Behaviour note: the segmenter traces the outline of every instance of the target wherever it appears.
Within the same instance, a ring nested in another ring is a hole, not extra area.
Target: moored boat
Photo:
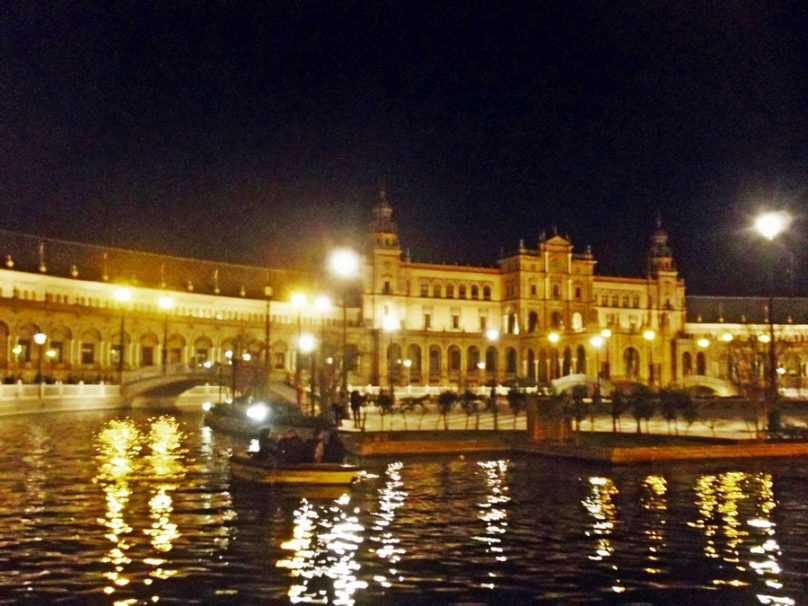
[[[357,466],[337,463],[315,463],[285,464],[270,460],[259,460],[250,456],[233,454],[230,461],[232,475],[238,479],[273,485],[302,485],[306,484],[325,485],[349,485],[358,478],[360,470]]]

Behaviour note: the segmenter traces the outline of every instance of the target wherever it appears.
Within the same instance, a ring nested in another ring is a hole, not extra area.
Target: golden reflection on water
[[[388,464],[385,474],[385,482],[378,490],[379,504],[379,510],[373,513],[374,521],[372,528],[373,532],[370,541],[380,545],[371,549],[380,559],[385,560],[390,564],[388,570],[391,577],[395,577],[397,573],[396,565],[405,553],[404,549],[399,546],[400,540],[396,538],[390,530],[391,525],[395,518],[397,509],[403,505],[408,493],[402,490],[403,484],[401,473],[403,462],[397,461]],[[390,580],[384,575],[375,575],[374,580],[382,586],[387,588],[391,586]]]
[[[472,537],[476,540],[486,544],[486,551],[494,556],[494,561],[503,562],[507,561],[502,545],[508,526],[506,504],[511,500],[508,494],[507,474],[509,465],[509,460],[497,460],[495,461],[482,461],[477,464],[484,470],[486,486],[488,493],[484,502],[477,504],[480,511],[478,516],[485,524],[485,535]],[[484,585],[492,590],[496,585],[493,581],[496,574],[492,572],[488,574],[492,580]]]
[[[588,479],[590,486],[590,495],[581,502],[593,519],[591,530],[586,530],[586,536],[595,537],[595,549],[594,554],[589,556],[590,561],[603,561],[613,556],[614,550],[611,538],[617,523],[617,510],[614,499],[619,492],[614,482],[610,478],[594,476]],[[618,577],[611,588],[615,593],[621,593],[626,590]],[[617,573],[617,564],[611,564],[612,569]]]
[[[291,577],[298,582],[289,587],[288,596],[291,602],[324,603],[350,606],[355,603],[354,595],[357,590],[367,588],[367,583],[358,579],[358,574],[361,566],[356,560],[356,551],[361,543],[364,527],[359,524],[356,512],[350,507],[351,501],[350,495],[346,493],[328,505],[317,505],[304,498],[294,513],[294,527],[292,537],[280,546],[290,554],[277,562],[276,567],[287,569]]]
[[[171,550],[173,542],[180,536],[177,526],[171,521],[172,503],[171,492],[177,488],[177,483],[184,475],[184,465],[181,458],[184,453],[181,447],[183,436],[175,419],[167,416],[151,420],[148,434],[142,433],[132,419],[110,420],[96,436],[98,470],[93,482],[103,487],[106,505],[106,516],[97,520],[105,529],[105,536],[110,543],[109,551],[101,560],[111,568],[103,576],[109,582],[104,588],[105,593],[112,594],[130,584],[131,580],[125,569],[133,562],[129,554],[136,540],[132,525],[126,520],[135,516],[130,509],[135,490],[145,483],[152,492],[148,502],[150,522],[142,533],[149,537],[154,554],[147,554],[142,561],[153,568],[150,577],[163,579],[172,576],[176,571],[165,568],[164,554]],[[129,604],[132,600],[117,600],[115,604]],[[141,456],[144,446],[148,446],[148,456]],[[146,579],[144,584],[151,585],[151,579]]]
[[[757,598],[763,604],[779,604],[792,605],[796,603],[791,597],[774,595],[770,592],[781,589],[783,585],[779,577],[782,571],[778,560],[780,549],[775,537],[775,525],[771,518],[776,505],[771,474],[765,473],[728,472],[717,475],[703,475],[696,480],[695,489],[699,518],[689,525],[702,531],[705,537],[704,553],[708,558],[721,560],[732,565],[737,572],[752,571],[762,579],[765,593],[757,593]],[[745,586],[751,584],[739,575],[729,579],[714,579],[714,585]],[[753,509],[753,518],[743,520],[741,512],[744,502],[752,500],[745,510]]]
[[[668,510],[666,497],[667,491],[667,482],[664,477],[657,475],[649,475],[643,481],[644,490],[641,500],[642,507],[650,514],[649,522],[645,526],[643,532],[648,541],[648,551],[647,558],[649,563],[644,570],[649,574],[659,574],[663,572],[658,566],[661,552],[665,545],[665,529],[667,521],[664,513]]]

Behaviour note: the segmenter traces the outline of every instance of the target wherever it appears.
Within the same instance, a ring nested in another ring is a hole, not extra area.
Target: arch
[[[559,352],[557,348],[553,348],[551,351],[550,370],[550,380],[552,380],[560,377],[560,365]]]
[[[157,334],[150,332],[141,335],[138,341],[140,352],[140,356],[139,365],[142,367],[152,366],[158,364],[158,352],[159,342]]]
[[[491,287],[487,285],[486,285],[484,286],[483,287],[483,299],[487,301],[491,300]]]
[[[707,365],[706,354],[703,352],[698,352],[696,356],[696,375],[707,375],[706,369]]]
[[[530,379],[534,381],[536,380],[536,372],[535,355],[533,349],[528,349],[527,356],[527,374]]]
[[[476,285],[472,285],[470,290],[471,294],[471,299],[479,299],[479,287],[475,284]]]
[[[505,352],[506,362],[506,366],[505,370],[507,375],[515,375],[517,372],[517,356],[515,348],[511,347],[507,347]]]
[[[177,364],[183,362],[183,350],[186,344],[186,341],[183,335],[176,333],[170,335],[167,342],[164,346],[166,347],[166,361],[170,364]]]
[[[563,377],[567,375],[572,374],[572,352],[569,346],[565,348],[563,354],[563,366],[562,371]]]
[[[555,282],[552,286],[552,298],[557,300],[561,298],[561,292],[560,285],[556,283]]]
[[[506,328],[508,334],[518,334],[518,323],[516,314],[512,311],[507,314],[506,321]]]
[[[10,333],[8,325],[1,321],[0,322],[0,367],[7,367],[8,365],[9,337]]]
[[[48,348],[53,351],[53,362],[59,364],[65,362],[65,353],[71,351],[72,332],[67,326],[60,325],[50,331]]]
[[[454,284],[449,282],[446,286],[446,298],[450,299],[454,298]]]
[[[430,382],[436,382],[440,380],[441,370],[441,350],[439,346],[435,345],[431,345],[429,348],[429,374]]]
[[[486,370],[489,375],[494,377],[497,375],[498,365],[498,352],[497,348],[493,346],[489,346],[486,350],[485,356],[485,360]]]
[[[571,318],[571,322],[573,331],[578,332],[582,331],[584,327],[583,318],[582,314],[579,312],[574,312]]]
[[[682,355],[682,376],[689,376],[693,374],[693,369],[692,354],[689,352],[684,352]]]
[[[395,343],[391,343],[387,349],[387,374],[389,383],[394,383],[398,381],[400,377],[400,372],[401,348],[399,344]]]
[[[528,333],[534,333],[538,326],[538,313],[535,311],[530,311],[528,317]]]
[[[201,336],[194,340],[193,349],[193,354],[194,360],[197,365],[202,365],[210,359],[212,348],[212,340],[206,336]]]
[[[449,347],[447,354],[448,356],[448,368],[450,375],[456,375],[460,372],[461,366],[461,354],[460,349],[457,345],[453,345]]]
[[[577,374],[586,374],[587,365],[586,362],[586,354],[585,349],[583,345],[579,345],[576,350],[576,355],[575,370]]]
[[[557,311],[553,311],[551,315],[551,328],[558,329],[563,327],[563,317],[561,313]]]
[[[87,329],[81,334],[80,341],[81,352],[80,363],[84,366],[94,366],[97,361],[98,348],[101,341],[101,333],[96,329]]]
[[[635,380],[639,378],[640,358],[638,350],[633,347],[627,347],[623,354],[624,373],[626,378],[631,380]]]
[[[478,366],[477,366],[480,361],[480,351],[478,347],[474,345],[470,345],[467,350],[467,372],[475,372],[478,370]]]
[[[407,358],[411,361],[411,365],[409,369],[409,381],[417,383],[421,383],[422,367],[422,354],[420,345],[416,344],[410,344],[408,348]]]
[[[285,340],[279,340],[272,344],[271,350],[272,358],[273,358],[272,365],[273,369],[281,370],[286,369],[287,351],[288,353],[289,347]]]

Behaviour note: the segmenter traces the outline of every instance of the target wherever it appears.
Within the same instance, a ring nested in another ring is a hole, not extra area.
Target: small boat
[[[270,460],[259,460],[247,455],[234,455],[230,459],[232,475],[238,479],[274,485],[300,485],[304,484],[319,485],[347,485],[353,483],[358,477],[360,470],[358,466],[336,463],[315,463],[285,464]]]

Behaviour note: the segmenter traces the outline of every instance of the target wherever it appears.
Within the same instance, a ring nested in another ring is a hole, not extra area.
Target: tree
[[[692,425],[699,417],[699,412],[695,402],[689,393],[685,392],[682,392],[682,398],[680,402],[680,413],[687,426],[688,431]]]
[[[448,424],[447,415],[450,411],[452,406],[459,398],[458,393],[451,391],[445,391],[440,393],[437,400],[438,409],[443,419],[445,430],[448,430]]]
[[[620,425],[620,418],[628,409],[629,403],[625,396],[620,391],[614,391],[611,399],[610,410],[610,414],[612,418],[613,433],[616,433],[618,428]]]
[[[668,433],[671,434],[671,424],[673,421],[677,436],[678,434],[678,426],[676,423],[679,413],[680,408],[678,398],[678,394],[675,390],[669,389],[662,389],[659,393],[660,414],[666,419],[668,428]]]
[[[466,415],[466,422],[465,426],[467,430],[470,416],[478,413],[478,406],[477,397],[474,393],[467,389],[465,390],[460,399],[461,406]],[[477,416],[476,428],[479,429],[479,416]]]
[[[526,397],[524,393],[515,388],[511,388],[507,395],[508,402],[514,416],[514,427],[516,424],[516,419],[520,413],[526,408]]]
[[[632,414],[637,424],[637,433],[641,435],[641,420],[646,420],[646,432],[648,429],[648,422],[655,412],[656,404],[652,390],[646,386],[640,385],[629,395],[629,402]]]
[[[586,408],[584,400],[587,394],[587,388],[583,385],[574,385],[571,390],[569,399],[570,411],[571,417],[575,420],[576,442],[577,444],[581,428],[581,424],[586,412]]]

